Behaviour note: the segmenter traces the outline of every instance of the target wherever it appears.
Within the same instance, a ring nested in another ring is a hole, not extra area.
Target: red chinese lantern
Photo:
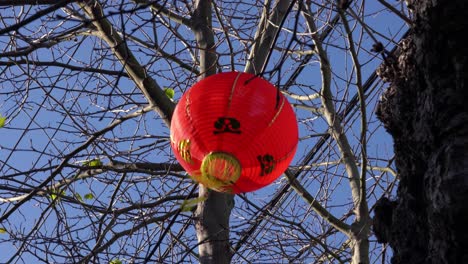
[[[198,82],[183,95],[175,109],[171,125],[171,145],[177,159],[190,176],[207,187],[221,192],[238,193],[254,191],[271,183],[279,177],[287,168],[295,153],[298,141],[298,128],[294,112],[291,106],[284,96],[269,82],[252,74],[237,72],[227,72],[210,76]]]

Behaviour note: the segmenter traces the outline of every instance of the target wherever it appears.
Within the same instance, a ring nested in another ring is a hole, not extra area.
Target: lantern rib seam
[[[185,113],[189,122],[191,130],[193,134],[191,135],[198,135],[198,129],[194,126],[195,122],[191,114],[191,110],[190,107],[192,103],[191,96],[191,92],[193,92],[189,89],[190,90],[186,91],[186,98]],[[207,147],[202,143],[204,142],[198,142],[201,143],[199,147],[205,154],[207,150]],[[190,148],[189,151],[191,151]]]
[[[271,127],[278,117],[282,110],[284,106],[285,102],[285,98],[284,97],[281,105],[278,110],[278,112],[277,110],[274,116],[270,122],[267,127]]]
[[[234,80],[231,90],[229,98],[227,110],[229,111],[231,106],[232,101],[234,92],[237,85],[238,80],[240,77],[242,73],[240,72],[238,72],[238,74]]]

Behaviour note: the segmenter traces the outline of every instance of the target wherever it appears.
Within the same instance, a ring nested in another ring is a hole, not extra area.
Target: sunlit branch
[[[112,50],[127,72],[132,79],[145,96],[149,103],[157,111],[168,127],[170,127],[170,122],[175,105],[166,95],[159,85],[149,76],[145,70],[136,59],[124,40],[118,35],[110,22],[105,17],[101,6],[97,0],[85,3],[78,3],[92,20],[93,25],[97,28],[96,35],[105,41]]]
[[[313,100],[319,98],[320,98],[320,94],[317,93],[308,95],[299,95],[292,93],[288,91],[282,91],[282,93],[292,98],[293,99],[301,101],[308,101]]]
[[[319,107],[315,107],[309,106],[303,104],[299,104],[293,103],[291,105],[296,108],[303,109],[307,111],[309,111],[316,114],[322,115],[323,113],[323,108]]]
[[[332,101],[331,84],[331,67],[325,50],[323,49],[322,44],[316,35],[312,33],[312,37],[317,50],[317,53],[320,59],[320,65],[322,76],[322,82],[321,97],[324,116],[330,127],[330,132],[332,136],[338,144],[350,183],[353,198],[356,208],[358,207],[360,192],[360,178],[354,155],[344,132],[343,128],[340,123],[340,119],[337,115]],[[316,32],[315,21],[314,23],[312,13],[309,7],[305,6],[303,12],[306,19],[306,22],[310,32]]]
[[[331,85],[331,66],[326,53],[325,49],[323,49],[322,44],[315,34],[311,34],[319,57],[322,79],[321,99],[324,111],[324,116],[330,128],[331,135],[337,143],[339,149],[341,154],[349,181],[355,210],[356,219],[352,226],[352,230],[348,233],[352,239],[353,259],[352,263],[369,263],[369,243],[368,238],[369,228],[369,218],[366,198],[365,193],[365,177],[363,180],[362,176],[365,176],[366,164],[362,166],[363,174],[360,176],[356,163],[352,149],[342,127],[340,118],[338,117],[332,100]],[[311,10],[306,5],[304,14],[308,28],[311,33],[317,31]],[[365,137],[360,140],[365,144]],[[363,162],[368,158],[365,156]],[[361,105],[365,104],[362,100]],[[365,129],[362,133],[366,133]],[[338,11],[343,13],[343,10]]]
[[[287,14],[287,10],[292,0],[277,0],[271,14],[267,7],[268,5],[266,4],[261,16],[254,40],[244,71],[249,73],[260,74],[264,67],[269,54],[272,50],[273,42],[277,33],[280,29],[278,26]],[[265,0],[265,2],[269,2],[271,0]]]
[[[358,56],[352,34],[353,34],[343,10],[338,10],[343,23],[347,36],[348,43],[349,47],[349,51],[351,55],[356,75],[356,82],[357,90],[360,106],[361,127],[360,140],[361,157],[362,163],[361,167],[360,184],[359,206],[358,209],[361,212],[356,216],[360,217],[367,218],[368,213],[368,209],[366,197],[366,175],[368,159],[367,156],[367,122],[366,103],[364,91],[362,83],[362,79],[361,68],[358,58]]]
[[[1,198],[0,196],[0,202],[3,203],[9,203],[23,200],[24,198],[28,196],[28,194],[26,194],[22,195],[8,198]]]

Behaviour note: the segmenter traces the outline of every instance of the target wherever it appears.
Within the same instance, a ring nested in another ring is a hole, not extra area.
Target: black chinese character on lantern
[[[214,124],[215,131],[213,132],[214,134],[229,133],[241,134],[240,127],[240,122],[234,118],[226,117],[221,117],[217,119],[217,120]]]
[[[258,161],[260,162],[261,170],[260,176],[266,176],[264,175],[269,174],[274,170],[275,164],[275,162],[273,156],[268,154],[264,154],[266,155],[261,155],[257,156]]]

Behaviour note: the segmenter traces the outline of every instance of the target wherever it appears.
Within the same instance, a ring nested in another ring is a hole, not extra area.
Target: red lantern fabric
[[[261,188],[273,182],[286,170],[294,156],[298,141],[298,130],[296,118],[292,107],[283,95],[278,92],[277,88],[267,81],[254,75],[240,72],[227,72],[210,76],[198,82],[185,93],[181,98],[175,109],[171,125],[171,145],[177,159],[190,176],[207,187],[221,192],[238,193],[250,192]]]

